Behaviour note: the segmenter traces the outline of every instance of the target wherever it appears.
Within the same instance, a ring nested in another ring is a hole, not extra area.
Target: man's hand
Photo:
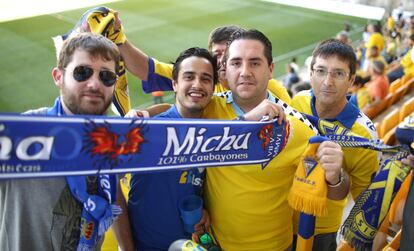
[[[265,118],[269,120],[276,118],[278,119],[277,121],[279,125],[286,119],[285,114],[282,107],[266,99],[250,111],[248,113],[244,114],[244,118],[245,120],[254,121],[259,121]]]
[[[198,235],[204,234],[205,230],[208,230],[210,226],[210,219],[208,211],[205,209],[203,209],[203,212],[202,217],[198,223],[194,225],[195,229],[195,233]]]
[[[412,168],[414,168],[414,155],[410,154],[408,157],[403,159],[402,162],[402,163],[411,167]]]
[[[325,141],[320,144],[316,154],[322,167],[325,171],[325,178],[329,185],[334,185],[340,183],[341,172],[343,160],[343,153],[341,147],[337,143],[330,141]]]
[[[342,169],[343,159],[343,153],[341,147],[337,143],[330,141],[325,141],[320,144],[316,154],[318,159],[321,166],[325,171],[325,179],[328,185],[328,198],[332,200],[342,200],[348,195],[350,187],[350,181],[347,172]]]
[[[150,116],[149,117],[149,112],[145,110],[140,110],[130,109],[126,115],[125,114],[124,118],[134,118],[138,117],[143,118],[149,118]]]
[[[117,11],[113,11],[115,19],[113,27],[113,32],[110,32],[108,35],[108,39],[109,39],[113,42],[118,45],[121,45],[125,43],[126,39],[126,38],[122,24],[120,17],[119,19],[119,14]]]

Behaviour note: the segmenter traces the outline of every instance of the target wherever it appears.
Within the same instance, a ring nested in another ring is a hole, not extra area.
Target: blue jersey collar
[[[345,107],[335,119],[325,119],[331,122],[337,121],[339,122],[348,129],[350,129],[357,119],[359,115],[360,111],[356,106],[349,102],[348,101]],[[312,90],[310,91],[311,95],[311,104],[310,104],[313,116],[319,117],[316,110],[315,103],[316,99],[314,94]]]
[[[46,115],[55,115],[59,116],[66,115],[63,108],[61,101],[61,96],[57,97],[53,106],[53,107],[48,108]]]

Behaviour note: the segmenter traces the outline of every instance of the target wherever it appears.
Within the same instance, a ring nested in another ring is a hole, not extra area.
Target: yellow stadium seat
[[[394,93],[398,88],[402,86],[402,79],[400,78],[396,80],[391,83],[389,87],[389,91],[390,93]]]
[[[386,134],[392,129],[397,126],[400,121],[399,118],[399,109],[397,108],[395,108],[392,112],[385,116],[382,122],[381,123],[379,133],[380,133],[378,137],[383,138],[385,134]]]
[[[404,102],[405,103],[401,106],[400,115],[400,121],[401,121],[410,114],[414,112],[414,97],[413,97],[408,100]]]
[[[372,120],[373,119],[379,114],[390,106],[391,106],[391,102],[393,97],[393,94],[389,93],[383,100],[375,105],[368,108],[367,109],[364,113]]]
[[[392,93],[393,96],[391,101],[391,105],[397,103],[404,95],[406,90],[406,86],[400,86],[396,91]]]
[[[406,93],[409,93],[414,90],[414,77],[412,78],[407,82],[403,85],[406,86]]]

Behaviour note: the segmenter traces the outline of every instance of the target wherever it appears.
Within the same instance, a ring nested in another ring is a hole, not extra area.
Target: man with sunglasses
[[[292,106],[300,112],[333,122],[341,127],[344,127],[360,136],[373,140],[377,139],[377,134],[372,122],[356,107],[352,104],[348,102],[347,92],[349,88],[355,80],[356,64],[356,56],[351,46],[343,43],[335,39],[329,39],[320,43],[313,52],[311,64],[311,74],[310,78],[312,90],[299,92],[292,100]],[[351,181],[351,193],[354,199],[370,184],[371,176],[375,173],[379,166],[377,155],[375,151],[363,149],[354,149],[349,148],[343,149],[344,155],[344,162],[341,174],[339,175],[334,183],[328,183],[328,186],[334,187],[339,186],[349,177]],[[348,200],[344,199],[338,201],[328,200],[328,208],[329,214],[324,217],[318,217],[316,221],[315,235],[313,250],[336,250],[336,233],[340,226],[342,217],[343,210]],[[338,133],[333,129],[325,128],[326,133]],[[346,187],[342,189],[350,189]]]
[[[34,179],[13,179],[0,181],[0,250],[75,250],[79,248],[81,235],[86,233],[81,230],[81,215],[84,210],[82,204],[73,194],[73,184],[77,184],[78,181],[86,186],[86,193],[98,195],[98,176],[90,177],[79,176],[71,181],[66,177]],[[26,114],[36,114],[56,116],[85,115],[105,115],[113,95],[120,55],[117,46],[103,36],[89,33],[83,33],[66,41],[63,45],[59,55],[57,67],[52,70],[52,74],[55,84],[60,90],[60,95],[52,107],[46,107],[28,111]],[[92,250],[99,250],[102,240],[91,243]],[[75,185],[76,190],[80,187]]]

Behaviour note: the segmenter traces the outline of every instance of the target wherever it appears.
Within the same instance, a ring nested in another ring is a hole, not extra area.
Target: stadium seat
[[[414,97],[413,97],[408,100],[404,102],[405,103],[401,106],[400,115],[400,121],[401,121],[410,114],[414,112]]]
[[[408,81],[412,79],[412,77],[407,75],[403,75],[405,76],[401,77],[401,84],[403,85],[407,83]]]
[[[384,111],[389,108],[392,104],[393,93],[392,95],[392,93],[388,93],[386,97],[384,98],[382,102],[384,103],[383,111],[384,109]]]
[[[381,139],[392,129],[397,126],[400,121],[399,118],[399,109],[397,108],[395,108],[392,112],[385,116],[383,120],[380,125],[379,136]]]
[[[390,93],[394,93],[402,84],[402,79],[400,78],[396,80],[391,83],[389,87],[389,91]]]
[[[396,127],[395,127],[391,129],[386,133],[385,134],[382,138],[382,140],[385,144],[390,145],[395,145],[396,141],[395,130],[396,132]]]
[[[414,78],[409,78],[402,86],[406,87],[405,88],[404,95],[410,92],[411,92],[412,89],[414,85]]]
[[[390,93],[383,100],[375,105],[368,108],[367,109],[364,113],[372,120],[373,119],[379,114],[390,106],[391,106],[391,102],[394,94]]]
[[[392,93],[393,96],[391,100],[391,105],[395,104],[396,103],[401,100],[401,99],[404,95],[406,91],[406,86],[400,86],[396,91]]]

